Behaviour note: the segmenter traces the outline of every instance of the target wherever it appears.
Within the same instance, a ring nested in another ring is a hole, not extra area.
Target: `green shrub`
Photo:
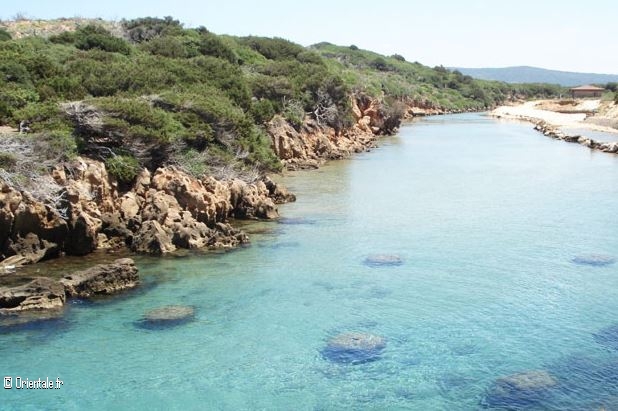
[[[123,54],[129,54],[131,49],[125,40],[112,36],[108,31],[101,27],[94,25],[88,25],[77,30],[75,34],[75,46],[79,49],[84,50],[99,49],[108,52],[117,52]]]
[[[201,37],[199,44],[199,51],[201,54],[220,58],[228,61],[233,64],[238,64],[238,57],[234,51],[222,41],[220,37],[210,33],[204,33]]]
[[[89,103],[100,109],[104,112],[103,122],[106,127],[111,130],[115,130],[121,133],[129,140],[137,138],[148,141],[163,143],[168,143],[176,139],[178,135],[183,132],[183,127],[178,121],[174,119],[173,115],[161,109],[154,107],[146,100],[139,98],[130,99],[113,97],[108,97],[90,100]]]
[[[4,41],[8,41],[12,39],[12,37],[9,32],[2,28],[0,28],[0,42]]]
[[[105,163],[108,173],[122,183],[131,183],[139,173],[141,169],[138,161],[133,156],[118,155],[108,158]]]
[[[253,118],[257,124],[263,124],[271,120],[276,113],[273,103],[269,100],[264,99],[253,102],[251,109],[251,114]]]
[[[30,122],[30,127],[33,132],[46,132],[50,131],[69,132],[73,127],[57,103],[51,102],[43,103],[31,103],[21,109],[17,110],[13,113],[13,119],[16,124],[22,120],[26,120]]]

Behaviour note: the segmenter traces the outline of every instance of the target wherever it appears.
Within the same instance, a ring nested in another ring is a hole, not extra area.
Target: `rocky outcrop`
[[[594,139],[579,135],[570,135],[563,132],[559,128],[547,123],[544,121],[536,121],[530,118],[526,119],[535,123],[534,129],[541,132],[546,136],[556,139],[583,145],[589,148],[609,153],[618,153],[618,142],[603,142],[595,140]]]
[[[352,154],[364,151],[375,146],[375,142],[379,134],[389,134],[385,129],[386,124],[385,120],[386,116],[378,100],[362,95],[352,98],[351,104],[355,122],[353,126],[346,129],[340,130],[324,125],[309,117],[305,118],[302,125],[297,129],[287,122],[283,117],[277,116],[268,124],[268,133],[271,137],[271,145],[273,150],[288,169],[308,169],[317,168],[327,160],[346,158]]]
[[[88,298],[99,295],[110,295],[128,289],[136,287],[139,283],[138,271],[132,259],[127,258],[117,260],[110,264],[100,264],[85,270],[75,272],[62,278],[60,282],[64,289],[68,297]]]
[[[118,292],[136,287],[139,283],[138,271],[132,259],[126,258],[117,260],[110,264],[100,264],[86,270],[75,272],[58,280],[45,277],[38,277],[26,284],[9,288],[0,288],[0,319],[24,313],[57,311],[62,308],[69,297],[88,298],[97,296],[114,294]],[[37,314],[19,319],[16,323],[34,321],[51,317],[41,316]],[[15,322],[9,320],[9,324]]]
[[[66,299],[65,290],[62,284],[55,280],[43,277],[39,277],[24,285],[11,288],[0,288],[0,314],[7,314],[31,310],[43,310],[58,309],[62,307]]]
[[[19,192],[7,184],[0,183],[0,238],[0,258],[4,257],[17,256],[12,260],[27,263],[34,263],[43,259],[59,255],[63,247],[68,231],[68,224],[56,211],[41,202],[36,200],[28,193]]]
[[[173,252],[178,248],[233,247],[248,241],[247,235],[229,225],[229,218],[257,219],[273,219],[279,216],[276,204],[295,200],[294,196],[268,178],[252,183],[237,180],[221,181],[209,176],[197,179],[172,166],[157,169],[152,173],[145,169],[139,174],[130,190],[121,194],[114,179],[109,176],[103,163],[79,157],[74,161],[56,166],[51,175],[61,191],[54,195],[57,199],[56,204],[47,204],[37,200],[27,193],[19,191],[6,184],[0,185],[0,261],[4,264],[28,264],[63,254],[84,255],[96,249],[128,246],[135,251],[157,255]]]

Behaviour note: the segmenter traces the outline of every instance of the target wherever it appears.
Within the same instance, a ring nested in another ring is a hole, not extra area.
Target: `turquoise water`
[[[611,344],[618,341],[618,330],[595,339],[600,330],[618,323],[618,264],[595,266],[570,262],[577,255],[595,253],[618,257],[618,157],[543,137],[526,124],[501,122],[475,114],[427,118],[403,128],[398,136],[382,140],[380,148],[345,161],[333,162],[317,171],[300,172],[285,178],[285,182],[299,197],[298,202],[280,207],[289,224],[259,223],[253,227],[252,246],[225,254],[138,260],[145,284],[141,290],[113,300],[71,303],[63,320],[22,329],[0,331],[0,373],[31,378],[61,378],[65,384],[59,391],[0,390],[0,409],[213,409],[232,410],[255,409],[312,410],[367,409],[470,410],[494,405],[486,397],[497,377],[532,370],[548,370],[558,383],[549,390],[515,400],[518,409],[616,409],[618,402],[618,353]],[[322,355],[328,339],[342,332],[364,332],[385,337],[386,347],[375,361],[354,364],[333,362]],[[135,326],[145,311],[167,304],[186,304],[196,307],[196,320],[173,328],[149,330]],[[405,263],[398,266],[369,267],[362,260],[374,253],[399,254]]]

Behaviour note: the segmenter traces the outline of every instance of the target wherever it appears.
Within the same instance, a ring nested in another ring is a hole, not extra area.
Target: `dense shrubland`
[[[41,133],[66,158],[81,152],[105,160],[113,174],[122,180],[131,180],[139,165],[155,167],[164,163],[177,163],[193,173],[238,173],[248,175],[267,170],[279,170],[280,163],[273,153],[263,125],[279,113],[298,129],[306,115],[340,131],[353,123],[350,94],[360,93],[381,99],[393,122],[386,128],[395,129],[405,103],[418,102],[449,110],[482,109],[516,97],[548,96],[561,92],[557,87],[545,85],[512,85],[496,82],[479,81],[441,67],[429,68],[417,63],[408,63],[400,54],[387,57],[352,47],[338,47],[326,43],[307,48],[279,38],[219,36],[204,28],[186,29],[178,21],[168,18],[145,18],[120,22],[125,35],[111,34],[103,25],[89,24],[45,38],[39,37],[12,38],[6,30],[0,29],[0,123],[16,126],[21,120],[30,120],[32,132]],[[10,157],[3,158],[0,165],[12,164]]]

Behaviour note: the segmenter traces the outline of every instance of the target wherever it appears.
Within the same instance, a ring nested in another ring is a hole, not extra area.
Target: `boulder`
[[[364,264],[371,267],[390,266],[398,266],[403,264],[403,260],[399,255],[383,254],[375,254],[365,257]]]
[[[384,338],[376,335],[357,332],[351,332],[338,335],[328,341],[327,346],[323,349],[322,354],[326,359],[334,362],[350,364],[358,364],[377,360],[386,346],[386,342]]]
[[[237,218],[246,219],[274,219],[279,216],[278,211],[274,202],[269,196],[269,191],[264,182],[259,181],[253,184],[249,184],[239,179],[229,181],[230,197],[230,202],[232,206],[232,215]]]
[[[60,282],[64,287],[67,296],[72,297],[87,298],[99,295],[107,295],[135,287],[139,284],[139,280],[138,271],[132,259],[126,258],[116,260],[110,264],[100,264],[85,270],[75,272],[62,278]]]
[[[483,405],[493,408],[520,409],[541,403],[548,390],[557,385],[557,380],[545,370],[535,370],[515,374],[500,378],[495,381],[486,394],[483,400]]]
[[[194,320],[195,316],[195,310],[193,306],[169,305],[153,309],[145,313],[138,325],[144,328],[160,328],[180,325]]]
[[[263,181],[269,193],[269,197],[277,204],[281,204],[296,201],[296,196],[288,191],[288,189],[281,184],[277,184],[268,177],[264,177]]]
[[[9,241],[8,248],[8,253],[13,256],[8,259],[15,257],[20,261],[20,265],[31,264],[50,258],[57,257],[60,253],[61,249],[59,245],[44,239],[39,238],[38,234],[32,233],[28,233],[23,238],[19,235],[15,238]]]
[[[133,238],[131,244],[131,249],[136,252],[145,254],[156,255],[162,255],[174,251],[176,248],[172,242],[172,235],[171,230],[164,229],[158,221],[145,221]]]
[[[66,299],[64,287],[60,282],[44,277],[38,277],[27,284],[10,288],[0,288],[0,314],[6,314],[29,310],[43,310],[58,309],[62,307]]]

